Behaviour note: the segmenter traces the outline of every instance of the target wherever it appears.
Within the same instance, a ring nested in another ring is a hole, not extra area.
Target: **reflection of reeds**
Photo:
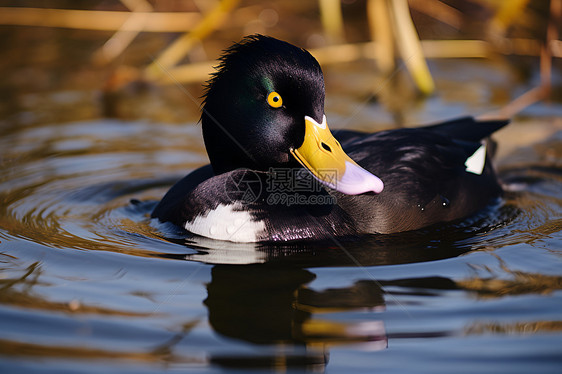
[[[145,363],[161,363],[162,361],[179,362],[184,364],[191,363],[202,365],[206,362],[202,359],[195,359],[191,360],[181,359],[174,357],[164,360],[163,356],[149,352],[137,352],[117,351],[109,349],[105,349],[84,347],[77,347],[53,346],[53,344],[48,344],[28,343],[2,339],[0,342],[0,352],[9,357],[26,357],[36,359],[46,359],[44,358],[57,359],[88,360],[124,360]]]
[[[522,335],[526,335],[550,333],[561,332],[562,330],[562,321],[535,321],[531,322],[516,322],[512,323],[490,322],[477,322],[470,325],[465,328],[465,333],[468,335],[501,334]]]
[[[146,317],[153,316],[155,313],[145,313],[133,311],[119,310],[84,304],[75,299],[68,302],[59,302],[46,299],[41,294],[32,292],[33,287],[41,284],[38,279],[42,272],[41,266],[41,262],[35,262],[27,267],[24,274],[16,278],[6,278],[0,280],[0,304],[4,306],[8,305],[19,308],[42,310],[48,312],[58,312],[78,314],[82,314],[103,315],[119,317]]]
[[[431,93],[434,87],[432,78],[426,62],[426,58],[486,58],[494,54],[538,56],[541,60],[541,85],[497,114],[510,115],[520,110],[521,106],[549,96],[551,61],[553,57],[562,57],[562,41],[558,40],[558,30],[562,9],[562,0],[551,0],[545,39],[537,36],[541,23],[536,16],[529,16],[529,0],[519,0],[499,2],[490,0],[465,0],[475,6],[485,8],[491,15],[486,27],[488,36],[480,40],[420,40],[410,14],[411,10],[458,30],[466,23],[466,14],[438,0],[367,0],[365,12],[370,32],[370,43],[347,43],[345,33],[347,24],[340,0],[319,0],[317,10],[328,45],[311,50],[323,64],[354,61],[360,59],[374,59],[382,75],[389,76],[396,68],[396,58],[401,59],[420,93]],[[140,32],[174,32],[183,33],[158,55],[150,65],[144,69],[144,78],[152,81],[165,82],[192,82],[206,80],[211,69],[211,62],[179,65],[192,49],[207,38],[215,31],[236,27],[242,32],[250,21],[247,9],[258,9],[261,5],[246,6],[241,0],[218,0],[210,3],[198,12],[157,12],[148,0],[120,0],[129,11],[78,10],[10,7],[0,8],[0,24],[67,28],[115,32],[93,56],[92,60],[98,64],[106,64],[112,61],[128,47]],[[516,24],[523,25],[529,32],[510,36],[508,31]],[[305,6],[294,6],[296,13]],[[193,7],[197,8],[200,2],[194,2]],[[235,16],[244,13],[245,17]]]
[[[460,287],[468,291],[473,291],[480,298],[496,298],[508,295],[539,294],[547,295],[562,288],[562,277],[521,272],[511,272],[514,279],[509,280],[494,278],[474,278],[457,282]]]

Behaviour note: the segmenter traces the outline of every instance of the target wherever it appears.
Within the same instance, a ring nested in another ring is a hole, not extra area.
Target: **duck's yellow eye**
[[[282,106],[283,102],[281,96],[276,92],[274,91],[268,94],[267,101],[270,106],[274,108],[278,108]]]

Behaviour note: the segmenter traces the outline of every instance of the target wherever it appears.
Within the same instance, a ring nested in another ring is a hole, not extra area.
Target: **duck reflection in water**
[[[366,348],[376,350],[387,348],[387,340],[382,321],[376,319],[376,314],[366,314],[368,319],[362,321],[344,322],[321,317],[322,314],[339,311],[366,310],[376,312],[384,308],[384,300],[382,291],[375,281],[359,281],[348,287],[318,291],[307,286],[316,276],[308,270],[297,268],[290,268],[267,264],[242,266],[218,265],[212,269],[212,281],[207,285],[208,297],[204,302],[209,312],[209,322],[216,332],[228,337],[242,340],[261,345],[270,345],[275,347],[271,354],[250,356],[222,356],[213,358],[213,362],[220,365],[244,367],[255,366],[311,366],[327,364],[329,346],[350,343],[361,343]]]
[[[257,348],[251,353],[213,354],[211,361],[218,365],[241,368],[256,367],[324,367],[328,361],[330,347],[354,344],[365,350],[384,350],[393,339],[433,338],[454,333],[454,331],[427,331],[426,327],[419,331],[388,333],[380,313],[386,310],[386,298],[406,295],[427,296],[440,291],[459,289],[453,280],[440,277],[408,278],[381,280],[369,276],[342,287],[319,289],[324,282],[322,270],[315,274],[314,269],[328,267],[364,267],[371,270],[373,266],[415,263],[451,258],[471,250],[476,234],[488,230],[491,222],[501,222],[514,213],[509,209],[494,207],[478,218],[458,224],[397,235],[363,237],[359,240],[300,244],[293,246],[272,246],[243,243],[230,243],[195,237],[182,241],[194,253],[167,256],[168,257],[213,264],[212,279],[207,286],[208,296],[204,303],[208,309],[209,323],[216,332],[224,336],[256,344]]]

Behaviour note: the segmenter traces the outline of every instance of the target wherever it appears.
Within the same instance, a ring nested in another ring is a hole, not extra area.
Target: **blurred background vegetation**
[[[318,58],[325,71],[329,101],[331,92],[338,100],[330,103],[336,112],[345,95],[353,97],[354,103],[379,103],[393,116],[387,121],[399,126],[408,121],[401,113],[407,107],[427,98],[442,89],[434,78],[436,68],[459,67],[453,74],[462,75],[464,67],[459,61],[481,61],[510,71],[508,76],[525,89],[492,90],[489,97],[493,111],[478,114],[486,116],[512,116],[533,103],[541,101],[561,101],[560,76],[562,0],[323,0],[313,1],[291,0],[96,0],[2,0],[0,4],[0,40],[3,56],[0,62],[0,130],[8,131],[15,126],[82,120],[102,117],[176,122],[197,121],[202,87],[222,50],[245,35],[256,33],[268,34],[308,49]],[[457,90],[458,95],[470,99],[470,93]],[[439,60],[441,65],[432,67]]]

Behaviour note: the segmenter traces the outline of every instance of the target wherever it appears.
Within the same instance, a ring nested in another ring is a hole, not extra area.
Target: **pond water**
[[[187,172],[207,162],[198,125],[104,119],[12,127],[0,135],[0,371],[4,373],[142,373],[177,372],[218,373],[230,372],[309,371],[333,373],[411,372],[436,373],[558,373],[562,367],[562,159],[561,104],[535,104],[498,135],[500,175],[507,190],[505,196],[485,211],[462,222],[399,235],[365,237],[358,240],[272,247],[237,244],[182,237],[171,228],[149,220],[148,215],[167,189]],[[480,85],[466,68],[461,80],[445,64],[439,69],[438,94],[408,112],[408,123],[419,123],[493,109],[489,98],[499,78],[489,65]],[[336,89],[339,79],[358,85],[359,73],[331,77],[328,95],[328,117],[332,126],[346,125],[345,90]],[[359,127],[370,121],[386,124],[392,118],[379,104],[351,98]],[[461,90],[477,99],[469,104],[455,99]]]

